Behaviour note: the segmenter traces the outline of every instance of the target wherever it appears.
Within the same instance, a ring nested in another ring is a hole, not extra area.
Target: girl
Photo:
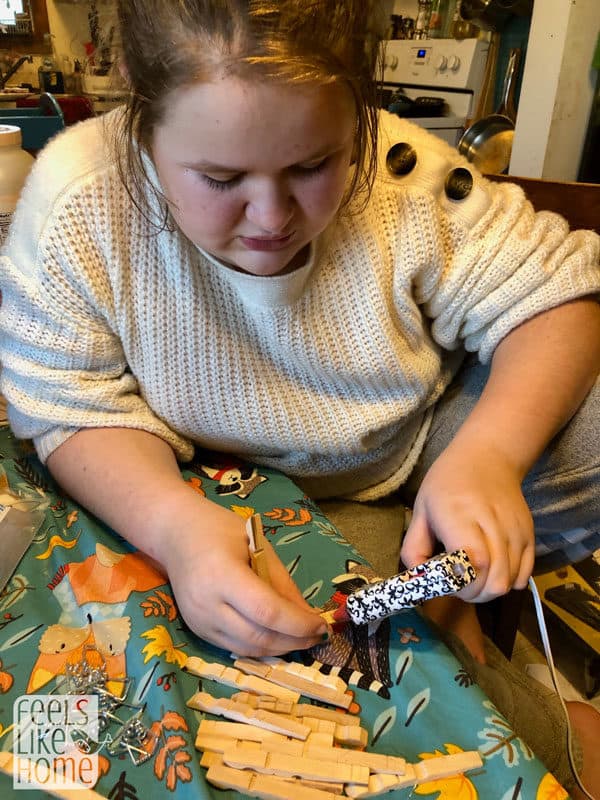
[[[68,492],[165,568],[187,624],[205,639],[240,654],[268,655],[311,646],[327,634],[319,615],[306,604],[272,551],[269,555],[273,587],[265,586],[250,570],[242,519],[189,491],[177,469],[198,444],[281,469],[314,497],[376,502],[409,483],[417,489],[412,522],[404,538],[402,557],[409,566],[430,556],[437,539],[446,550],[466,547],[480,577],[464,598],[482,602],[528,582],[536,551],[566,562],[599,548],[597,481],[597,375],[600,350],[598,239],[591,233],[573,233],[553,214],[535,214],[518,187],[487,183],[442,142],[387,114],[377,114],[374,78],[379,48],[374,1],[214,0],[124,0],[118,3],[125,76],[131,93],[125,108],[75,127],[57,138],[39,158],[22,198],[2,261],[2,384],[14,433],[33,439],[41,458]],[[447,393],[467,351],[492,367],[484,380],[479,368],[463,374],[463,391]],[[481,639],[471,638],[471,650],[483,660]]]

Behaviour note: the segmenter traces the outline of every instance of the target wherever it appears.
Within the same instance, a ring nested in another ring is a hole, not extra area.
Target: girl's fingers
[[[238,655],[257,657],[278,655],[298,649],[306,649],[322,642],[326,632],[304,636],[296,636],[283,633],[260,625],[249,619],[234,608],[228,605],[219,607],[218,619],[207,633],[211,642]]]
[[[269,574],[272,584],[281,595],[291,602],[303,608],[307,611],[311,611],[312,608],[303,597],[300,590],[277,555],[269,542],[266,542],[265,551],[267,553]]]
[[[327,631],[327,626],[318,613],[302,600],[300,604],[295,599],[291,600],[281,594],[277,586],[271,585],[253,573],[248,566],[244,564],[233,567],[228,578],[228,591],[226,595],[217,590],[215,594],[217,601],[232,608],[241,616],[260,629],[266,629],[299,640],[314,639]]]
[[[524,588],[533,567],[534,549],[533,524],[528,509],[525,514],[519,513],[519,509],[516,507],[503,514],[501,518],[489,515],[485,522],[484,533],[489,544],[490,570],[481,596],[489,599],[505,594],[513,588]]]
[[[401,558],[406,567],[412,567],[420,564],[430,558],[434,551],[436,541],[436,537],[431,531],[425,514],[415,511],[404,537],[401,549]]]
[[[527,588],[528,582],[533,572],[535,557],[535,547],[533,539],[531,544],[526,547],[521,558],[520,568],[514,583],[514,589],[523,589]]]
[[[411,558],[410,566],[423,562],[426,548],[422,543],[438,539],[448,552],[462,547],[466,550],[477,574],[477,579],[458,594],[462,599],[471,602],[485,602],[507,593],[512,587],[523,588],[526,584],[533,567],[534,553],[533,523],[527,506],[507,505],[507,510],[501,514],[491,504],[468,508],[468,515],[462,509],[451,512],[446,508],[436,508],[433,522],[429,519],[434,510],[418,513],[413,520],[414,526],[410,531],[415,537],[402,548],[403,558]],[[436,526],[435,519],[442,521]]]
[[[458,597],[469,602],[483,602],[482,598],[485,594],[489,576],[491,556],[488,542],[480,526],[472,522],[465,536],[461,537],[460,541],[448,547],[448,550],[465,549],[473,567],[476,573],[476,580],[460,591]]]

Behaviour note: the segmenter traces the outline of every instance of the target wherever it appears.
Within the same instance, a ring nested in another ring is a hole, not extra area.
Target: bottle
[[[38,70],[38,79],[40,92],[48,92],[56,94],[60,94],[64,93],[64,86],[63,75],[61,71],[57,70],[55,65],[54,60],[51,56],[45,56]]]
[[[448,11],[448,0],[433,0],[432,8],[429,23],[429,38],[442,38],[443,36],[446,18]]]
[[[7,125],[0,125],[0,248],[4,244],[16,205],[23,185],[34,161],[33,157],[22,148],[22,133],[20,127]]]
[[[415,38],[415,22],[413,18],[407,17],[402,18],[402,31],[403,35],[401,38],[407,39],[411,39]]]
[[[418,10],[415,25],[414,39],[422,39],[427,38],[428,34],[429,24],[432,8],[432,0],[418,0]]]
[[[62,58],[62,71],[64,87],[65,92],[69,94],[73,94],[73,87],[74,83],[73,74],[73,63],[69,56],[65,55]]]
[[[82,70],[80,61],[76,58],[74,62],[73,79],[73,88],[72,90],[73,94],[79,96],[83,94],[83,89]]]
[[[443,26],[442,33],[442,38],[452,38],[452,29],[454,21],[454,18],[456,11],[457,0],[449,0],[446,15]]]

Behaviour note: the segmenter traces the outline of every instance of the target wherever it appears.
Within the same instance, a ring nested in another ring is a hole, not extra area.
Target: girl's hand
[[[521,490],[521,475],[504,453],[492,449],[484,443],[465,446],[464,440],[459,446],[455,441],[438,457],[425,476],[415,501],[412,520],[404,539],[400,556],[409,567],[426,561],[433,553],[436,540],[440,541],[448,552],[461,548],[466,550],[477,572],[477,580],[458,593],[462,599],[474,602],[484,602],[506,593],[512,588],[525,588],[533,568],[535,544],[532,517]]]
[[[237,655],[256,657],[281,654],[296,649],[308,648],[322,641],[328,629],[320,616],[305,600],[270,545],[265,546],[271,585],[258,578],[249,565],[248,541],[244,522],[238,515],[210,503],[211,522],[215,527],[207,532],[206,515],[199,516],[196,525],[172,534],[163,559],[181,614],[190,628],[202,638]]]

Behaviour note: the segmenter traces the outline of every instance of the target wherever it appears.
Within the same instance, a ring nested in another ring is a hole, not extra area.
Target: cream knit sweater
[[[417,459],[427,432],[432,406],[448,384],[466,348],[488,361],[499,341],[520,322],[563,301],[600,290],[599,239],[591,232],[570,233],[563,219],[547,212],[535,215],[517,186],[491,183],[476,175],[474,188],[465,200],[448,200],[443,186],[450,169],[466,163],[449,147],[408,122],[382,113],[381,167],[368,208],[360,214],[343,213],[313,246],[309,263],[288,276],[264,278],[240,274],[212,260],[177,232],[153,232],[121,186],[107,146],[103,125],[118,125],[118,110],[102,118],[86,121],[60,134],[40,155],[23,193],[0,266],[3,303],[0,312],[2,390],[8,401],[10,422],[17,436],[32,438],[42,460],[81,427],[117,426],[144,429],[164,438],[183,461],[192,457],[194,443],[283,470],[315,497],[342,495],[373,499],[402,484]],[[417,166],[403,179],[388,175],[384,164],[389,146],[400,141],[411,143],[418,155]]]

